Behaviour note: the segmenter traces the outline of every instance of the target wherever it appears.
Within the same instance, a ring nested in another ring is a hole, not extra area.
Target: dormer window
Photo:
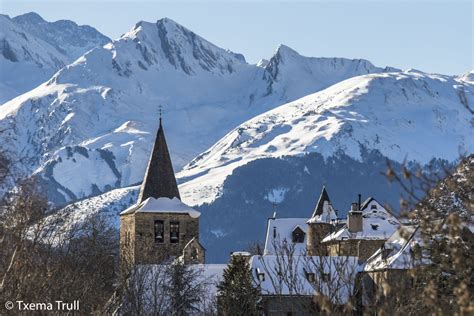
[[[321,272],[321,277],[322,281],[326,283],[330,281],[330,274],[325,272]]]
[[[292,241],[295,243],[303,243],[304,241],[305,236],[305,232],[298,226],[296,227],[295,227],[292,233]]]
[[[265,281],[265,273],[260,270],[260,268],[256,268],[256,273],[257,279],[261,282]]]
[[[163,243],[164,241],[164,222],[161,220],[155,220],[154,223],[154,229],[155,243]]]
[[[170,242],[173,243],[178,243],[179,241],[179,222],[170,222]]]
[[[309,272],[305,269],[303,269],[307,280],[312,283],[315,282],[315,273],[311,272]]]

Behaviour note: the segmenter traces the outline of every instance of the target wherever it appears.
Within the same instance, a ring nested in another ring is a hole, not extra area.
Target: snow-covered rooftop
[[[407,269],[412,268],[417,265],[421,264],[421,261],[416,261],[413,254],[414,248],[422,243],[419,228],[414,226],[401,226],[387,241],[381,249],[380,249],[369,258],[364,268],[364,271],[372,271],[388,269]]]
[[[337,216],[335,211],[331,203],[327,201],[322,202],[324,203],[322,207],[322,214],[316,215],[315,215],[307,221],[308,224],[313,223],[330,223],[337,220]]]
[[[297,226],[305,233],[304,239],[302,243],[294,243],[294,255],[301,255],[305,253],[306,247],[306,243],[307,223],[306,225],[307,218],[270,218],[268,221],[265,245],[264,254],[267,255],[275,255],[275,246],[279,247],[285,241],[292,244],[292,233]]]
[[[306,295],[310,296],[319,293],[330,297],[333,303],[340,304],[346,303],[352,294],[356,275],[360,270],[356,257],[345,257],[295,256],[291,257],[287,256],[263,255],[265,256],[252,256],[250,263],[253,277],[255,281],[259,286],[263,295]],[[283,272],[280,265],[286,265]]]
[[[170,199],[165,197],[162,197],[157,199],[150,197],[139,204],[131,207],[120,213],[122,215],[133,213],[141,212],[146,213],[178,213],[187,214],[193,218],[197,218],[200,216],[200,212],[199,212],[185,204],[177,198]]]
[[[327,236],[323,239],[323,242],[327,242],[335,240],[356,239],[375,239],[373,240],[387,239],[396,231],[400,224],[400,222],[396,217],[391,214],[379,203],[374,198],[369,198],[363,203],[361,207],[363,222],[362,232],[353,233],[349,232],[347,224],[339,230]]]

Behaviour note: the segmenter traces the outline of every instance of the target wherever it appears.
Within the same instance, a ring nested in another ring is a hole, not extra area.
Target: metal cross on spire
[[[158,109],[159,113],[159,121],[161,127],[162,121],[162,109],[163,107],[160,103],[159,107],[159,111]]]

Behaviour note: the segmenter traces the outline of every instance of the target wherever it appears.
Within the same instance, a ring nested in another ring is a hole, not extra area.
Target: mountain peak
[[[36,23],[44,23],[46,22],[38,13],[34,12],[29,12],[15,17],[12,19],[16,22],[25,23],[23,22]]]
[[[163,18],[157,20],[156,24],[162,24],[177,25],[181,27],[183,27],[182,25],[171,19],[167,17],[163,17]]]
[[[153,52],[157,55],[153,57],[162,58],[175,69],[180,69],[189,75],[194,75],[202,70],[210,72],[216,72],[222,74],[235,72],[236,65],[242,64],[246,64],[245,58],[241,55],[221,48],[216,46],[190,30],[169,18],[162,18],[153,23],[142,21],[138,22],[133,29],[122,37],[124,39],[131,39],[137,43],[142,51]]]
[[[277,48],[275,54],[294,54],[299,55],[299,53],[290,47],[286,45],[282,44],[280,44]]]
[[[38,14],[34,12],[24,14],[14,17],[12,21],[26,31],[31,34],[53,46],[60,53],[68,58],[68,63],[73,61],[94,47],[101,46],[111,41],[109,38],[99,32],[93,27],[86,25],[79,26],[75,22],[68,20],[60,20],[53,22],[46,21]]]
[[[472,70],[464,74],[459,77],[460,79],[467,82],[474,83],[474,70]]]

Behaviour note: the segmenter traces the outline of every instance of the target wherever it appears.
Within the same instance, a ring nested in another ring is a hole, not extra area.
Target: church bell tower
[[[204,263],[205,257],[205,250],[199,242],[199,212],[182,202],[173,169],[164,133],[161,115],[160,116],[159,127],[136,204],[122,212],[120,216],[120,250],[122,260],[133,264],[160,264],[169,263],[174,260],[180,260],[186,263]]]

